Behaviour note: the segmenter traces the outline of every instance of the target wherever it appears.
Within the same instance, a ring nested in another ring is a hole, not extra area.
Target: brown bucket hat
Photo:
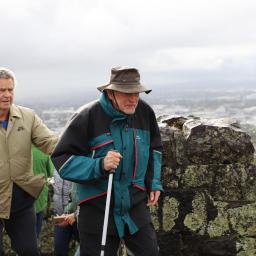
[[[106,89],[127,93],[139,93],[143,92],[147,93],[151,92],[151,89],[147,89],[145,86],[140,83],[140,75],[138,69],[130,67],[115,67],[111,69],[111,73],[110,82],[97,88],[98,90],[102,92]]]

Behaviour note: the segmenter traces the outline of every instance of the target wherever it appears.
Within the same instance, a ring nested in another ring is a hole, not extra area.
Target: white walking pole
[[[104,256],[106,241],[107,232],[108,224],[109,213],[110,205],[111,193],[112,187],[113,177],[115,170],[111,170],[109,175],[108,182],[107,195],[105,209],[104,220],[103,229],[102,238],[101,247],[101,251],[100,256]]]

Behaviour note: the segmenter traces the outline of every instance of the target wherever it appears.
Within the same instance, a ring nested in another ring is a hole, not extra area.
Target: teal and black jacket
[[[99,232],[103,225],[105,201],[107,191],[108,177],[107,173],[102,169],[102,161],[106,154],[110,150],[117,150],[123,157],[114,175],[110,214],[109,231],[117,232],[120,237],[124,236],[124,230],[126,225],[131,234],[135,233],[142,226],[151,221],[149,211],[146,205],[147,201],[147,193],[153,191],[162,190],[160,179],[161,169],[161,155],[162,147],[159,129],[157,123],[154,112],[149,105],[140,99],[134,115],[127,115],[116,110],[103,92],[99,100],[84,106],[75,114],[67,126],[52,156],[52,160],[61,177],[68,180],[78,183],[78,197],[80,206],[80,211],[85,208],[86,216],[83,220],[88,232]]]

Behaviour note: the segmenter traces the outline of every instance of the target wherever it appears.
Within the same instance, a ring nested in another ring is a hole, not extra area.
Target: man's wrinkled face
[[[126,93],[115,91],[108,90],[107,92],[108,94],[109,99],[111,100],[114,107],[118,110],[126,114],[134,114],[135,111],[138,104],[139,98],[139,93]]]
[[[8,112],[13,102],[14,90],[14,83],[12,79],[5,79],[1,78],[0,81],[0,111],[6,112],[7,110]]]

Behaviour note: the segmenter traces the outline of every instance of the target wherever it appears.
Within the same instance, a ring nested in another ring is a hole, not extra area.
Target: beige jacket
[[[10,215],[13,183],[14,182],[21,188],[35,198],[37,198],[43,188],[44,182],[44,178],[42,174],[38,175],[33,175],[32,166],[32,162],[31,145],[34,144],[46,154],[51,154],[57,142],[58,138],[45,126],[40,118],[35,114],[33,110],[20,106],[12,105],[10,112],[8,126],[7,130],[0,126],[0,218],[8,219]]]

